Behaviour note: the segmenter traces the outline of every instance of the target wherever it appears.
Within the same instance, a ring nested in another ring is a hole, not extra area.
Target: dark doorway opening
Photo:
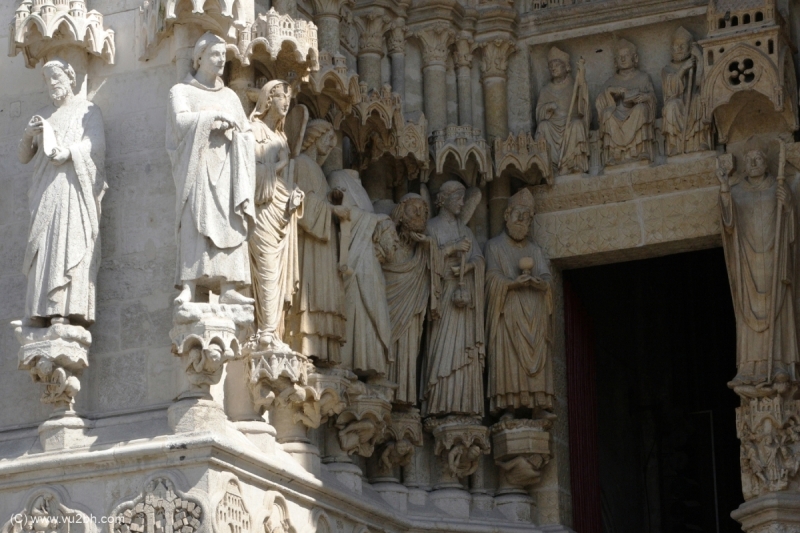
[[[722,248],[652,259],[565,271],[570,431],[570,449],[582,450],[583,457],[571,457],[574,525],[580,533],[740,533],[740,525],[729,516],[742,502],[739,463],[739,447],[735,427],[736,395],[725,385],[735,374],[735,322]]]

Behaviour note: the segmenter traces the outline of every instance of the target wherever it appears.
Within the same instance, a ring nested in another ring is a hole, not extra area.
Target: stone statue
[[[370,199],[362,185],[358,173],[352,170],[336,170],[328,178],[330,188],[342,194],[342,206],[349,208],[350,219],[348,231],[342,231],[340,248],[347,251],[346,267],[352,274],[345,277],[346,342],[342,348],[341,365],[361,376],[386,376],[391,355],[389,351],[391,331],[384,279],[373,241],[373,236],[379,223],[388,217],[375,213]]]
[[[672,61],[662,69],[662,81],[664,100],[662,128],[665,140],[665,155],[670,156],[710,149],[714,146],[711,135],[711,124],[704,122],[700,89],[703,79],[703,62],[700,50],[695,47],[692,35],[681,26],[673,35],[672,50]]]
[[[84,326],[95,321],[95,285],[100,258],[99,225],[102,198],[107,187],[104,174],[105,148],[103,119],[99,108],[87,100],[72,93],[77,81],[74,69],[63,60],[55,59],[45,63],[42,72],[52,102],[31,118],[19,143],[18,154],[21,163],[35,162],[29,195],[30,225],[22,270],[28,278],[23,326],[47,327],[49,318]]]
[[[585,173],[589,171],[589,153],[588,136],[590,116],[589,94],[585,76],[584,59],[579,59],[577,80],[571,76],[570,56],[554,46],[548,55],[548,65],[552,81],[544,87],[539,96],[536,111],[537,125],[536,139],[543,137],[547,141],[551,161],[556,175],[575,173]]]
[[[391,219],[395,225],[398,241],[393,260],[384,262],[382,266],[386,284],[386,292],[392,329],[390,349],[394,359],[389,369],[389,380],[399,385],[395,395],[395,403],[414,405],[417,401],[417,357],[419,353],[426,313],[429,303],[432,309],[438,309],[435,298],[431,302],[431,262],[430,243],[425,234],[429,213],[428,203],[421,195],[410,193],[404,196],[391,212]]]
[[[456,414],[482,416],[484,403],[483,384],[483,371],[485,360],[484,333],[484,281],[485,267],[480,248],[472,232],[465,224],[473,213],[464,211],[466,189],[459,181],[448,181],[442,185],[437,196],[439,214],[428,222],[427,231],[433,242],[433,253],[437,255],[435,272],[437,284],[438,312],[432,313],[428,339],[424,399],[425,416]]]
[[[485,253],[487,263],[486,286],[487,310],[487,346],[489,373],[488,386],[491,412],[496,413],[504,411],[512,417],[516,409],[525,408],[549,418],[553,403],[552,363],[553,319],[552,279],[548,262],[540,247],[529,239],[534,213],[534,198],[528,189],[524,188],[510,198],[505,214],[506,231],[487,242]]]
[[[616,46],[614,62],[616,73],[605,82],[599,95],[596,100],[603,161],[605,165],[614,165],[637,160],[653,161],[654,125],[656,109],[656,97],[650,76],[638,69],[638,55],[635,45],[625,40],[620,40]]]
[[[757,148],[746,152],[743,180],[731,186],[728,180],[733,166],[723,160],[718,160],[717,174],[720,181],[720,204],[723,229],[723,242],[737,325],[737,375],[729,385],[745,397],[749,387],[773,383],[776,378],[786,373],[794,383],[796,379],[795,368],[798,361],[798,344],[794,305],[796,214],[791,192],[783,179],[784,157],[777,180],[768,173],[765,153]]]
[[[331,124],[324,120],[317,119],[309,122],[306,128],[301,154],[294,161],[297,184],[304,193],[303,217],[298,220],[298,253],[300,277],[300,284],[287,317],[287,330],[289,335],[286,339],[294,350],[314,358],[318,364],[338,364],[341,360],[340,348],[345,341],[344,285],[338,270],[335,218],[349,219],[349,207],[335,206],[329,201],[329,187],[321,166],[336,144],[335,133]]]
[[[294,166],[290,164],[290,148],[283,128],[291,98],[291,89],[286,81],[274,80],[267,83],[261,90],[254,110],[250,117],[255,138],[256,176],[255,201],[256,211],[255,226],[249,241],[254,293],[258,342],[263,346],[282,347],[284,306],[290,303],[299,282],[299,273],[297,243],[297,215],[302,216],[303,191],[294,184],[293,172]]]
[[[251,280],[247,241],[248,231],[255,215],[253,202],[255,165],[254,144],[250,123],[235,92],[225,87],[221,79],[226,59],[225,41],[214,34],[206,33],[196,43],[193,53],[194,75],[189,74],[183,82],[176,85],[170,90],[170,111],[168,115],[167,150],[170,156],[177,190],[177,224],[178,264],[176,285],[182,290],[176,301],[178,305],[196,300],[195,292],[196,284],[220,292],[220,303],[235,304],[252,304],[253,300],[240,294],[236,289],[248,286]]]

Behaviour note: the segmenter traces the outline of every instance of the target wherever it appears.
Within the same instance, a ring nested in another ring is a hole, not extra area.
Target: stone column
[[[358,70],[359,78],[367,83],[368,90],[378,90],[381,86],[381,60],[383,56],[383,35],[386,30],[387,19],[384,10],[380,8],[375,8],[355,18],[359,33]]]
[[[338,52],[340,42],[341,0],[312,0],[314,12],[314,21],[318,28],[318,42],[319,50],[326,50],[332,55]]]
[[[428,133],[444,129],[447,125],[446,70],[446,61],[450,46],[453,42],[454,32],[448,23],[438,22],[416,32],[415,36],[419,39],[422,45],[424,106],[424,110],[428,123]]]
[[[459,125],[473,125],[472,110],[472,83],[471,73],[473,57],[473,50],[474,40],[469,32],[461,32],[456,39],[455,64],[457,69],[456,74],[457,80]]]
[[[387,39],[388,51],[391,62],[391,83],[393,92],[400,94],[402,98],[401,103],[405,101],[405,92],[404,88],[405,74],[405,44],[406,28],[404,19],[398,18],[393,21],[390,26]]]
[[[518,50],[512,41],[505,39],[496,39],[480,45],[483,51],[481,66],[482,79],[484,96],[485,132],[487,140],[491,145],[495,138],[506,138],[509,132],[508,119],[507,71],[509,56]],[[504,221],[503,217],[507,200],[510,195],[510,183],[507,177],[495,176],[489,187],[489,234],[490,238],[500,233],[503,229]]]

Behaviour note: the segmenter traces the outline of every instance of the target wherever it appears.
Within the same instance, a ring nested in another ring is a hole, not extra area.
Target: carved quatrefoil
[[[728,83],[733,86],[746,85],[751,83],[755,80],[756,76],[753,69],[754,65],[754,61],[749,58],[743,58],[745,59],[732,61],[728,67]]]

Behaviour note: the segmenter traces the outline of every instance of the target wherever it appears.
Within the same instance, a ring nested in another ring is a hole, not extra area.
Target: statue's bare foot
[[[232,289],[227,289],[220,295],[219,300],[220,304],[231,304],[246,305],[250,305],[254,304],[254,299],[246,297],[242,295],[236,291]]]

